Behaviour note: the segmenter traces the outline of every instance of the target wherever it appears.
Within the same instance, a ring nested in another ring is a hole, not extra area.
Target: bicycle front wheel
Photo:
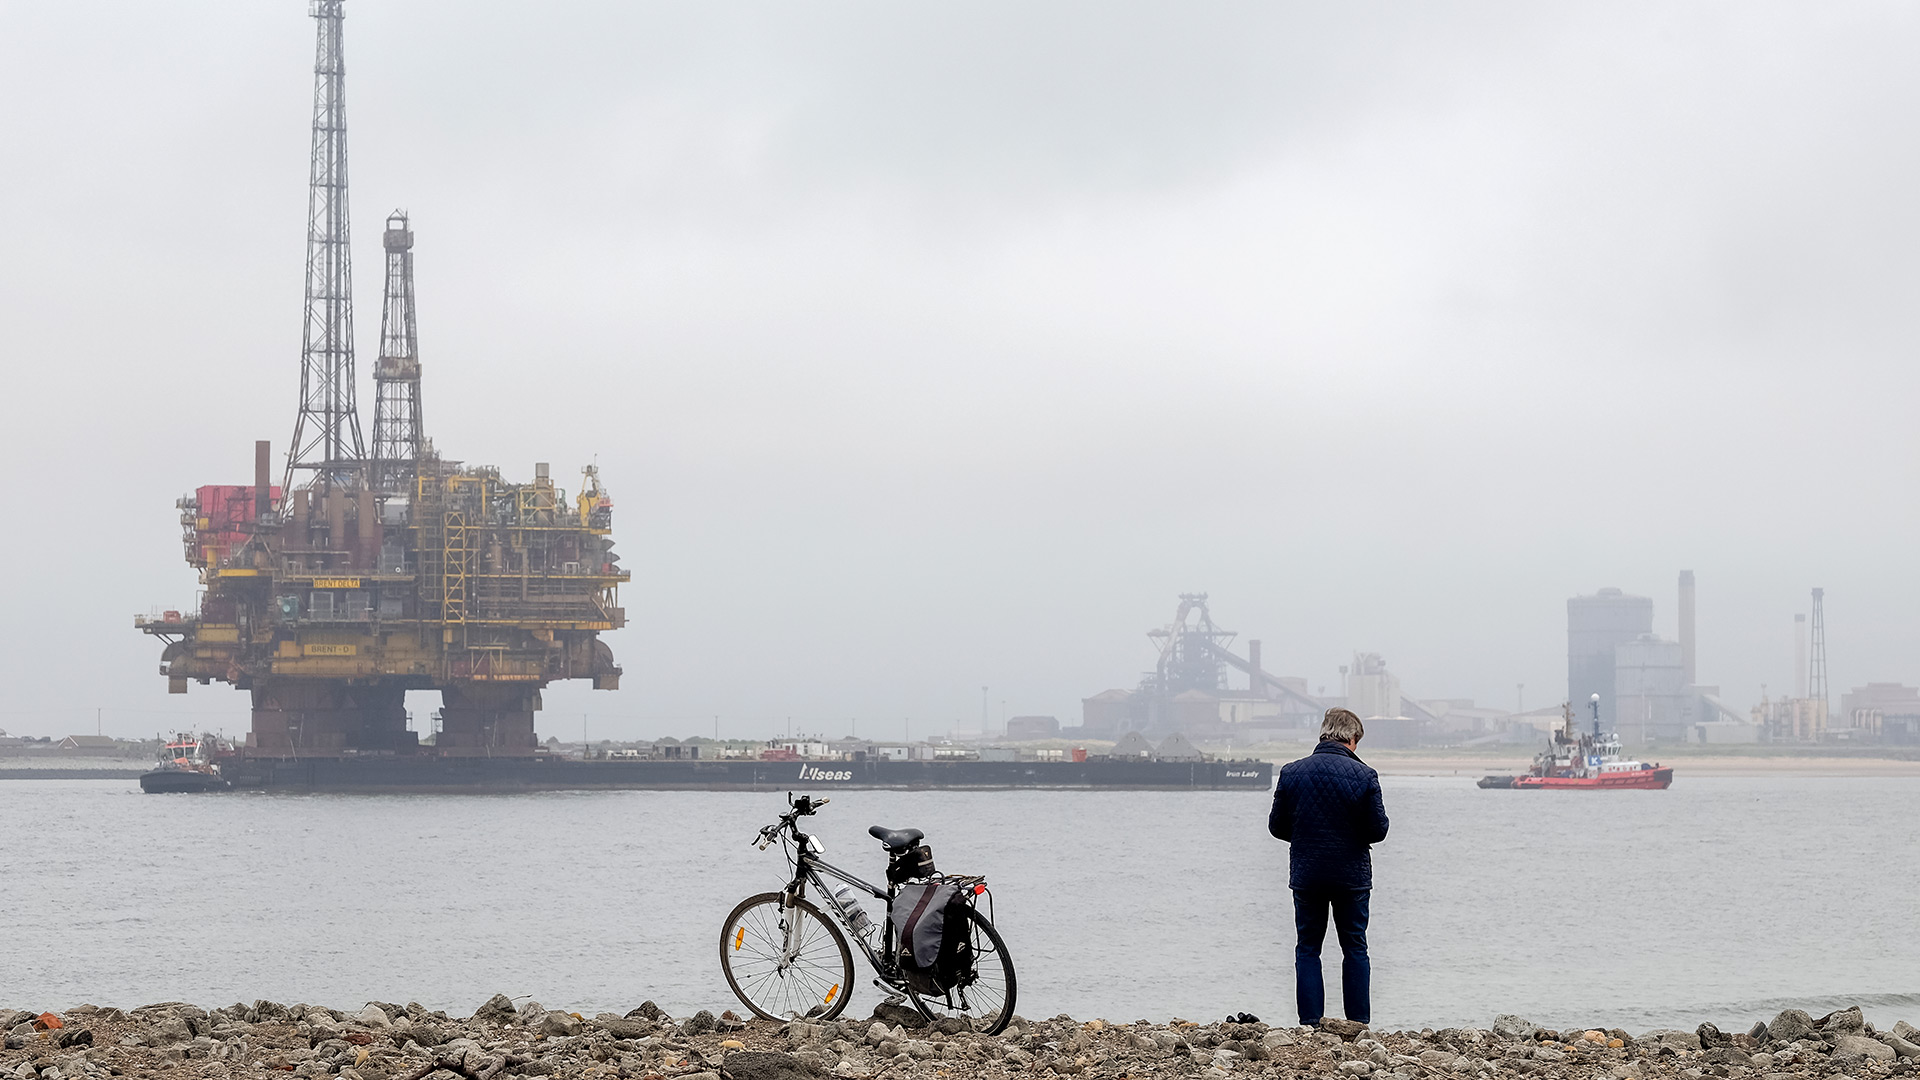
[[[975,908],[968,907],[968,941],[971,948],[971,963],[956,985],[941,995],[911,994],[918,1005],[936,1019],[959,1018],[971,1031],[987,1035],[998,1034],[1006,1028],[1013,1017],[1017,987],[1012,960],[1002,939],[990,921]]]
[[[842,933],[813,904],[797,897],[789,907],[782,893],[768,892],[744,899],[725,920],[720,941],[721,967],[733,992],[757,1017],[773,1020],[804,1018],[825,1020],[835,1018],[846,1006],[854,974],[851,951]]]

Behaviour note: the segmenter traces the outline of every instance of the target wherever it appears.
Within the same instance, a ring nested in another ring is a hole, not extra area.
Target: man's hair
[[[1330,740],[1342,743],[1359,741],[1364,736],[1364,729],[1360,719],[1356,714],[1344,708],[1334,708],[1326,711],[1321,727],[1319,737],[1322,741]]]

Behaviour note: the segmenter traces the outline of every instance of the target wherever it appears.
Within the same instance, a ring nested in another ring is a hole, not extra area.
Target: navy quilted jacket
[[[1370,845],[1385,840],[1389,826],[1377,773],[1340,742],[1321,741],[1310,755],[1282,767],[1269,820],[1270,834],[1290,844],[1290,888],[1296,890],[1364,890],[1372,887]]]

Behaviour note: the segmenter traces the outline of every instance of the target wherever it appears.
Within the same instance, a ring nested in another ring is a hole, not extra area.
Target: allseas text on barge
[[[417,753],[274,757],[238,751],[219,754],[224,772],[237,788],[351,791],[491,791],[585,789],[788,790],[800,786],[855,789],[952,789],[1035,788],[1104,790],[1270,790],[1273,764],[1259,760],[1231,760],[1200,753],[1178,735],[1162,743],[1168,753],[1091,753],[1084,749],[1039,750],[926,743],[890,744],[845,740],[779,740],[764,746],[667,739],[637,747],[591,750],[580,756],[544,751],[526,757],[438,756],[425,746]]]

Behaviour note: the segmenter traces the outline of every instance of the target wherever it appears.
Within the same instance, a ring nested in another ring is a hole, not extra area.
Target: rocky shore
[[[978,1037],[950,1022],[925,1028],[909,1010],[882,1006],[872,1018],[829,1022],[740,1020],[732,1012],[672,1018],[649,1002],[627,1014],[586,1017],[496,995],[466,1019],[411,1005],[372,1003],[350,1010],[259,1001],[208,1010],[181,1003],[152,1004],[131,1011],[82,1005],[61,1014],[0,1010],[0,1080],[69,1080],[118,1076],[168,1078],[336,1077],[340,1080],[496,1080],[511,1077],[701,1080],[958,1080],[1064,1075],[1089,1080],[1287,1078],[1533,1077],[1543,1080],[1731,1077],[1765,1079],[1908,1076],[1920,1071],[1920,1032],[1905,1023],[1877,1032],[1854,1008],[1819,1018],[1791,1009],[1747,1032],[1727,1034],[1706,1023],[1692,1031],[1548,1030],[1513,1016],[1500,1016],[1491,1028],[1380,1032],[1333,1019],[1317,1030],[1260,1023],[1247,1016],[1221,1023],[1018,1019],[1001,1036]]]

